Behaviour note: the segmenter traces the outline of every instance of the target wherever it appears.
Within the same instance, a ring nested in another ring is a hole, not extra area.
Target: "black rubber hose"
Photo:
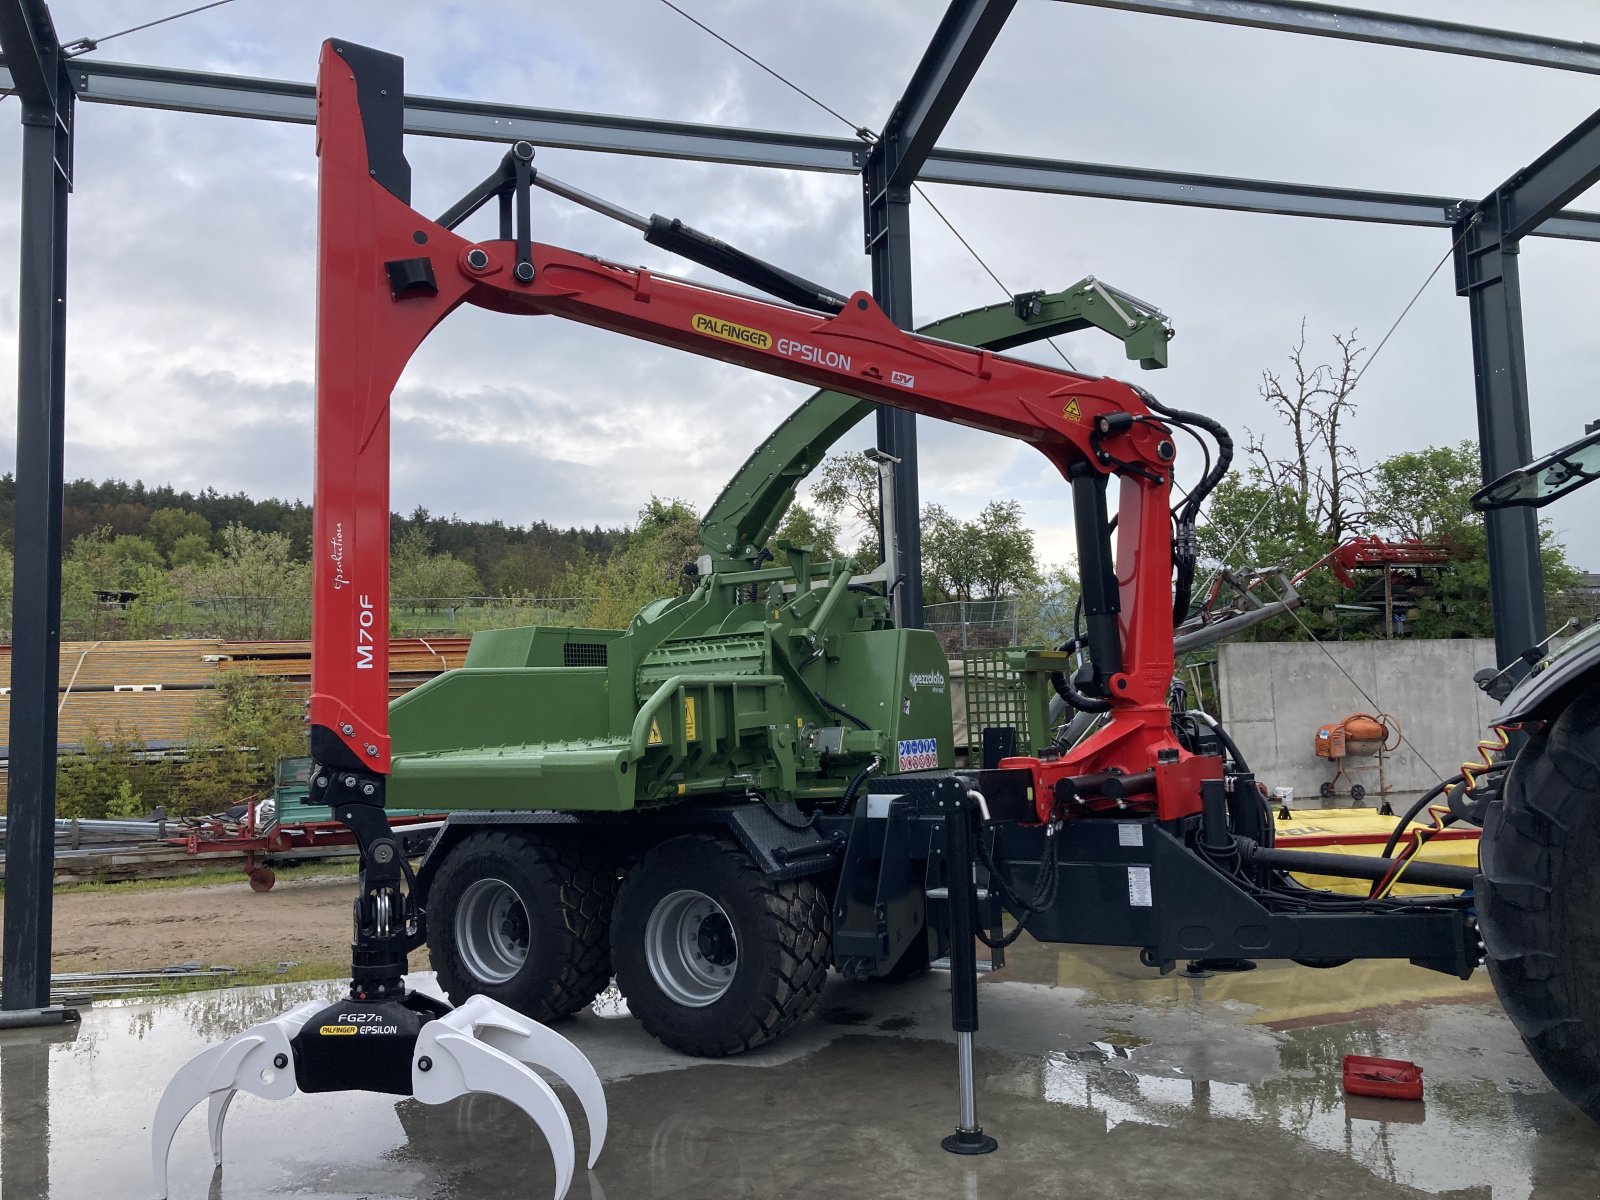
[[[860,770],[848,783],[844,793],[836,804],[834,809],[835,813],[842,813],[848,811],[855,799],[861,787],[869,776],[881,768],[883,764],[882,758],[875,755],[872,761]]]
[[[817,695],[817,700],[830,711],[850,721],[862,730],[870,730],[873,728],[867,722],[840,706],[835,704],[824,697]]]
[[[1420,797],[1405,813],[1395,827],[1385,845],[1383,857],[1390,857],[1396,848],[1403,833],[1431,801],[1455,786],[1465,782],[1464,775],[1458,774],[1438,784]],[[1485,769],[1481,774],[1503,769],[1510,765],[1510,760],[1505,760],[1503,765],[1497,763]]]
[[[1184,505],[1185,512],[1197,514],[1199,506],[1226,474],[1234,456],[1234,442],[1227,428],[1207,415],[1168,407],[1143,388],[1131,385],[1150,409],[1175,422],[1196,425],[1210,433],[1218,444],[1218,456],[1216,461],[1190,494]]]
[[[1111,705],[1109,701],[1096,699],[1079,692],[1074,688],[1064,672],[1051,672],[1050,680],[1055,691],[1068,706],[1083,712],[1102,713],[1110,711]],[[1070,653],[1086,640],[1085,635],[1076,635],[1058,647],[1059,652]]]

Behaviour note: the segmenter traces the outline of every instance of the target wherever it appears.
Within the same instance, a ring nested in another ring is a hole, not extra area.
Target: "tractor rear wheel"
[[[826,977],[830,950],[828,902],[812,880],[769,881],[737,844],[708,835],[676,836],[652,848],[628,871],[617,899],[611,937],[618,986],[646,1030],[664,1044],[696,1057],[718,1057],[741,1052],[771,1040],[807,1014],[815,1004]]]
[[[1509,773],[1501,795],[1487,807],[1480,852],[1480,918],[1491,979],[1507,1012],[1539,1066],[1563,1095],[1596,1120],[1600,1120],[1600,684],[1595,684],[1528,740]]]
[[[611,973],[609,931],[618,873],[608,858],[588,846],[559,839],[541,840],[512,833],[486,830],[469,836],[446,853],[428,895],[428,945],[432,964],[450,1000],[458,1005],[472,995],[484,994],[540,1021],[551,1021],[583,1009],[608,985]]]

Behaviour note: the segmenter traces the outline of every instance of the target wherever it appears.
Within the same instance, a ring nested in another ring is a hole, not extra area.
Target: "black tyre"
[[[1353,784],[1350,790],[1350,797],[1354,803],[1359,803],[1365,799],[1367,794],[1364,785],[1358,784]]]
[[[1331,798],[1335,793],[1335,789],[1332,781],[1323,781],[1319,786],[1319,795],[1323,798]]]
[[[485,994],[539,1021],[551,1021],[585,1008],[608,984],[611,974],[609,931],[617,884],[616,870],[607,857],[579,843],[554,839],[545,841],[513,833],[486,831],[470,835],[446,854],[428,895],[428,945],[433,966],[450,1000],[457,1005],[472,995]]]
[[[742,1052],[773,1039],[812,1010],[825,981],[830,951],[828,902],[812,880],[770,881],[735,844],[707,835],[689,835],[665,841],[645,854],[625,877],[616,903],[611,939],[618,986],[646,1030],[665,1044],[692,1056],[717,1057]]]
[[[1480,852],[1479,913],[1491,979],[1507,1012],[1539,1066],[1560,1092],[1594,1119],[1600,1120],[1600,685],[1578,696],[1554,721],[1530,737],[1510,771],[1501,796],[1487,807]]]

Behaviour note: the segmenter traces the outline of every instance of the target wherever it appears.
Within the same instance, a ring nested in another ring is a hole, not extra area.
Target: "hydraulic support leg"
[[[951,801],[953,809],[945,819],[951,942],[950,963],[952,1026],[956,1035],[958,1054],[959,1116],[956,1131],[940,1143],[949,1152],[966,1155],[986,1154],[998,1148],[996,1139],[984,1133],[977,1119],[972,1035],[978,1030],[976,936],[977,931],[976,862],[970,801],[964,797]]]

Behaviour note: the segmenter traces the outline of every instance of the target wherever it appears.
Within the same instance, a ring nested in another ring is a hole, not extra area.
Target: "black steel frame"
[[[909,189],[921,181],[1300,216],[1449,228],[1456,248],[1457,288],[1469,301],[1484,471],[1489,478],[1532,457],[1516,252],[1526,235],[1600,242],[1600,213],[1560,211],[1600,175],[1600,112],[1480,202],[935,148],[936,142],[1016,0],[953,0],[883,132],[875,142],[407,96],[407,133],[502,142],[520,138],[549,146],[861,175],[875,293],[894,321],[911,324]],[[19,353],[15,599],[3,1008],[19,1010],[47,1004],[58,656],[66,235],[75,100],[303,123],[314,121],[314,92],[308,84],[65,58],[44,0],[0,0],[3,79],[21,102],[24,145]],[[1595,45],[1323,4],[1265,0],[1057,0],[1109,9],[1360,41],[1600,75],[1600,52]],[[1530,509],[1489,514],[1489,544],[1498,658],[1504,665],[1545,632],[1536,525]],[[879,420],[879,447],[896,457],[897,542],[906,577],[897,594],[897,616],[914,625],[921,620],[915,424],[908,416],[883,414]]]
[[[49,1010],[59,653],[68,194],[71,190],[75,96],[49,12],[42,0],[0,4],[0,39],[21,111],[23,146],[18,354],[16,490],[7,838],[6,907],[3,942],[3,1008]]]

